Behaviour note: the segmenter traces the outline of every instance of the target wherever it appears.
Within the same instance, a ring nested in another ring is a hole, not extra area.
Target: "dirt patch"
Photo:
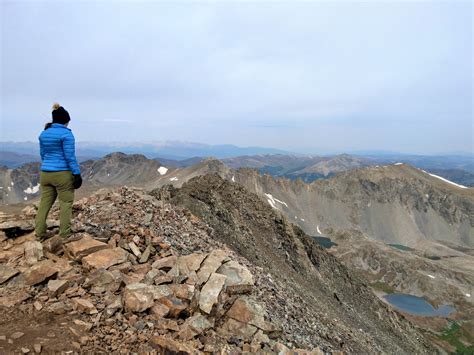
[[[34,312],[28,307],[15,307],[10,309],[6,308],[0,308],[0,340],[0,353],[5,353],[22,352],[22,348],[29,349],[31,354],[35,352],[35,344],[40,344],[43,352],[52,353],[74,349],[72,343],[75,339],[74,335],[70,332],[69,327],[73,324],[70,316],[56,315],[46,311]]]

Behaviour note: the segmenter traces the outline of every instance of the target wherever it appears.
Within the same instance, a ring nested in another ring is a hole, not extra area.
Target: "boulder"
[[[154,296],[152,290],[152,286],[147,285],[142,283],[135,283],[127,286],[123,294],[123,300],[124,308],[126,312],[137,312],[135,313],[143,312],[150,308],[154,305]]]
[[[206,258],[206,254],[200,253],[195,253],[183,256],[182,256],[177,259],[177,266],[179,271],[179,275],[187,275],[194,271],[195,272],[200,268],[202,261]]]
[[[28,265],[32,265],[36,263],[43,258],[43,245],[38,241],[27,241],[24,245],[25,260]]]
[[[214,320],[210,320],[205,316],[201,314],[196,314],[186,320],[182,327],[182,328],[178,335],[179,339],[185,340],[189,340],[201,334],[208,329],[212,328],[214,325]]]
[[[96,308],[90,300],[79,298],[73,298],[72,301],[75,309],[80,313],[84,313],[92,315],[93,314],[97,314],[98,312]]]
[[[158,299],[158,302],[164,305],[169,309],[168,316],[172,318],[178,318],[178,317],[181,313],[182,312],[187,309],[188,305],[188,304],[177,298],[173,296],[168,296]]]
[[[199,306],[202,311],[208,314],[210,313],[214,304],[217,303],[218,297],[225,283],[227,276],[217,273],[213,273],[208,280],[201,290],[199,302]]]
[[[211,274],[215,272],[221,265],[224,260],[228,257],[228,253],[226,251],[219,249],[211,251],[207,257],[202,264],[201,267],[197,273],[197,284],[200,285],[206,282],[209,278]]]
[[[58,272],[57,268],[55,267],[54,263],[48,260],[46,260],[37,263],[25,271],[23,274],[26,284],[30,286],[36,285],[47,280],[48,279],[54,277]]]
[[[9,266],[4,264],[0,264],[0,284],[2,284],[18,274],[19,272],[18,270],[13,268]]]
[[[216,331],[221,335],[225,337],[240,337],[246,341],[250,341],[257,332],[258,328],[250,324],[244,323],[231,318],[230,318]]]
[[[225,263],[217,269],[217,273],[222,274],[227,276],[226,283],[225,281],[225,286],[253,285],[254,285],[254,280],[252,275],[250,271],[244,266],[233,260]]]
[[[50,280],[47,286],[49,294],[53,297],[55,297],[60,294],[64,292],[68,287],[70,283],[66,280]]]
[[[162,336],[155,336],[150,339],[150,345],[155,349],[159,350],[159,353],[169,354],[173,354],[190,355],[196,353],[198,349],[195,349],[191,346],[185,344],[181,341],[174,340],[168,337]]]
[[[151,307],[150,312],[152,314],[157,318],[162,318],[166,317],[169,313],[170,309],[165,305],[161,303],[157,302],[155,302],[155,304]]]
[[[195,287],[191,285],[185,284],[170,284],[169,287],[173,293],[177,298],[184,299],[190,301],[193,297],[195,291]]]
[[[264,330],[268,330],[267,324],[264,319],[264,309],[258,304],[254,301],[247,297],[243,296],[235,300],[232,306],[226,314],[229,317],[239,321],[243,323],[247,323]]]
[[[91,254],[104,249],[111,248],[108,244],[98,241],[94,239],[88,234],[84,234],[82,238],[79,240],[68,243],[64,245],[65,254],[69,257],[74,260],[80,260],[84,257]]]
[[[157,260],[152,264],[152,268],[161,269],[170,269],[176,264],[177,258],[176,256],[172,255],[167,257],[161,258]]]
[[[90,254],[82,259],[82,262],[85,267],[89,269],[106,269],[114,265],[120,264],[125,262],[128,258],[128,253],[121,248],[117,248],[105,249]]]

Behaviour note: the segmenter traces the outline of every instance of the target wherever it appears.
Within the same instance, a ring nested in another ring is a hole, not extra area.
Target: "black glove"
[[[76,174],[78,175],[73,175],[74,180],[73,181],[73,185],[74,189],[79,189],[82,185],[82,178],[80,174]]]

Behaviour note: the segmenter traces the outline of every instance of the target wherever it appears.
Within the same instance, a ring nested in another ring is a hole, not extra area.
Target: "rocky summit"
[[[52,237],[42,243],[35,241],[30,220],[35,216],[34,206],[28,206],[20,216],[9,216],[0,233],[2,248],[0,252],[0,352],[45,353],[65,351],[80,352],[146,352],[192,354],[196,353],[243,353],[316,354],[350,352],[363,353],[431,353],[435,351],[416,328],[374,296],[366,286],[333,256],[322,249],[300,230],[253,194],[214,174],[193,179],[181,189],[165,187],[150,194],[140,189],[123,187],[109,190],[104,189],[74,203],[74,230],[82,239],[63,245],[58,236],[54,236],[55,226],[50,230]],[[53,209],[51,218],[57,219],[58,211]]]

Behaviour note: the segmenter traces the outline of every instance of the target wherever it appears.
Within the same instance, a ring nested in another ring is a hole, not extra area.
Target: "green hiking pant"
[[[36,225],[35,230],[36,236],[40,238],[45,236],[47,228],[46,221],[49,212],[57,197],[59,198],[60,210],[60,226],[59,235],[62,237],[68,237],[71,233],[71,226],[72,208],[74,197],[73,176],[71,171],[45,172],[40,172],[40,179],[41,199],[35,221]]]

